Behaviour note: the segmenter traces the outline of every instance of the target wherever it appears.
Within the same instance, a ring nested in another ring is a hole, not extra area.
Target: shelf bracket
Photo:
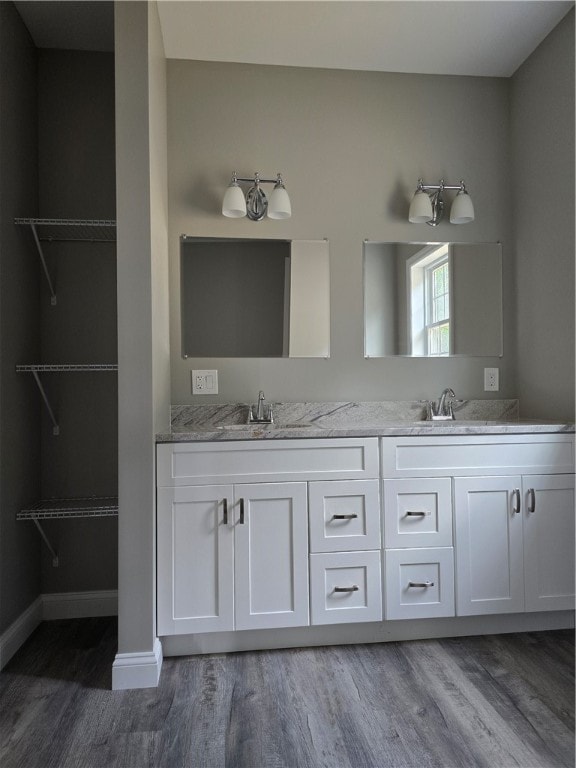
[[[29,519],[31,519],[35,524],[43,540],[50,552],[52,556],[52,567],[59,567],[59,558],[57,553],[52,546],[46,534],[40,524],[37,518],[33,517]]]
[[[39,237],[37,231],[35,223],[30,222],[29,226],[31,228],[44,271],[48,284],[51,295],[51,305],[54,306],[57,304],[57,300],[53,285]]]
[[[31,370],[42,397],[51,420],[53,424],[52,432],[56,436],[60,435],[59,427],[52,408],[49,401],[37,371],[35,370]]]
[[[51,420],[53,425],[53,435],[60,435],[59,426],[38,373],[42,371],[49,372],[69,372],[92,371],[118,371],[118,364],[39,364],[37,365],[16,365],[16,372],[31,372],[33,375]]]

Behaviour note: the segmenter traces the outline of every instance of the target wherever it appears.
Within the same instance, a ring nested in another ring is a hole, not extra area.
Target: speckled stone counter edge
[[[495,400],[474,400],[459,402],[455,410],[455,420],[447,422],[424,422],[425,411],[423,403],[411,401],[297,403],[274,403],[274,425],[247,426],[248,404],[186,405],[171,407],[171,432],[157,434],[157,442],[264,439],[378,436],[397,435],[543,433],[574,432],[574,425],[519,419],[519,400],[511,399]]]

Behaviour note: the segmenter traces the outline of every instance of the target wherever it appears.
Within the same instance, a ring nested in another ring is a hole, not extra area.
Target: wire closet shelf
[[[112,220],[38,218],[16,218],[14,222],[18,225],[30,226],[36,233],[40,241],[116,242],[116,221]]]
[[[118,516],[118,498],[114,496],[97,497],[57,498],[51,498],[39,501],[24,508],[16,514],[17,520],[44,519],[55,519]]]

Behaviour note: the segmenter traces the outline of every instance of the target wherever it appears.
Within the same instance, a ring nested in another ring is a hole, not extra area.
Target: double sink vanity
[[[540,629],[573,626],[574,590],[574,432],[572,425],[519,421],[517,401],[490,400],[458,403],[455,420],[424,420],[426,409],[422,403],[275,403],[273,423],[247,422],[247,405],[173,407],[171,432],[157,435],[157,629],[166,655]]]

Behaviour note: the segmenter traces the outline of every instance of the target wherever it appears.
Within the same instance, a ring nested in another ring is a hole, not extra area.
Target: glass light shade
[[[234,218],[238,218],[246,216],[247,211],[245,198],[241,188],[237,183],[232,183],[227,189],[223,201],[222,210],[222,214],[227,217]]]
[[[433,214],[432,205],[430,197],[426,191],[420,189],[415,192],[410,205],[409,214],[409,221],[412,223],[425,223],[429,221],[433,218]]]
[[[286,189],[282,186],[277,184],[270,195],[268,203],[268,217],[274,219],[286,219],[291,217],[291,203]]]
[[[473,203],[468,193],[464,190],[460,190],[452,203],[450,217],[450,222],[454,224],[461,224],[473,221],[475,217]]]

